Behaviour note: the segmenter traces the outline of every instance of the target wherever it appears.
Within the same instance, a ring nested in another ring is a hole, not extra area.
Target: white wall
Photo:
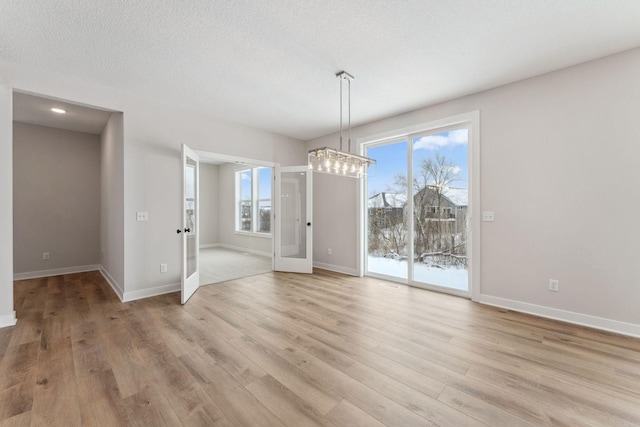
[[[319,173],[314,173],[313,180],[313,258],[315,266],[354,275],[358,274],[359,265],[357,248],[358,244],[356,216],[359,202],[358,197],[358,180]],[[324,142],[321,146],[338,146],[332,138],[323,138]],[[328,249],[332,249],[332,254],[328,255]]]
[[[96,135],[14,122],[13,144],[14,214],[14,273],[29,273],[97,265],[100,259],[100,137]],[[50,259],[43,260],[43,252],[50,253]]]
[[[218,222],[219,216],[218,209],[220,204],[219,199],[219,166],[210,164],[200,163],[200,190],[199,194],[200,208],[200,217],[199,221],[200,227],[200,245],[208,245],[218,243]]]
[[[123,113],[113,113],[106,125],[101,135],[101,206],[100,247],[102,272],[122,296],[124,289],[124,152]]]
[[[306,160],[306,146],[298,140],[197,114],[184,109],[160,105],[135,98],[125,93],[70,77],[46,73],[0,60],[0,72],[6,85],[22,91],[36,93],[123,112],[124,134],[124,263],[123,298],[132,299],[177,289],[181,262],[180,236],[176,232],[181,222],[181,197],[180,184],[181,168],[180,147],[183,142],[193,149],[290,165],[303,164]],[[10,114],[3,114],[0,124],[0,135],[8,136],[11,132]],[[8,203],[1,206],[0,228],[3,220],[11,222],[12,205]],[[1,242],[3,253],[12,253],[11,230]],[[135,211],[148,211],[149,222],[136,222]],[[11,280],[0,284],[4,292],[13,292],[7,288],[12,287]],[[12,148],[2,146],[2,160],[6,163],[4,154],[10,154]],[[160,263],[168,263],[169,273],[160,273]],[[2,195],[4,200],[11,200],[9,187]],[[1,169],[3,174],[12,172],[9,160],[9,167]],[[2,93],[3,98],[11,95]]]
[[[640,180],[640,126],[637,117],[640,110],[640,48],[630,51],[366,125],[351,130],[354,138],[361,138],[480,109],[481,191],[482,209],[495,211],[496,222],[481,224],[481,301],[640,336],[640,265],[637,261],[637,237],[640,233],[640,224],[635,217],[640,208],[640,200],[634,187]],[[316,227],[314,246],[315,261],[349,269],[356,269],[354,232],[356,221],[354,202],[356,183],[316,174],[314,181],[314,212]],[[307,148],[338,145],[336,135],[307,142]],[[560,291],[554,294],[546,289],[550,278],[559,279]],[[334,256],[326,255],[326,247],[334,248]],[[336,248],[344,248],[344,254],[336,256]],[[332,196],[334,203],[322,204]]]
[[[0,198],[1,202],[0,207],[0,327],[9,326],[15,324],[15,313],[13,305],[13,210],[12,206],[13,194],[13,187],[12,148],[13,143],[12,128],[12,91],[10,86],[3,85],[2,71],[0,73]]]

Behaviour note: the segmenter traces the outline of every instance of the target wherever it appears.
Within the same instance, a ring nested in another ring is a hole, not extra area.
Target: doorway
[[[212,153],[198,151],[200,163],[199,170],[199,284],[206,285],[266,273],[273,271],[272,198],[273,167],[272,163],[249,159],[243,159]]]
[[[122,147],[123,113],[36,94],[13,91],[13,98],[13,171],[14,201],[13,230],[14,280],[98,270],[121,281],[121,263],[115,261],[122,252],[122,224],[116,222],[112,207],[122,195],[114,186],[122,159],[119,155]]]

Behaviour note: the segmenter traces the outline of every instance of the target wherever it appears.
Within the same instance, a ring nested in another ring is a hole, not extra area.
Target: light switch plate
[[[136,215],[137,221],[148,221],[148,212],[137,212]]]
[[[483,211],[482,216],[482,220],[485,222],[491,222],[495,221],[494,212],[492,211]]]

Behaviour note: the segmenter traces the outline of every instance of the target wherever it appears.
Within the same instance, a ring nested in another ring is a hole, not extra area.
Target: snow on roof
[[[382,192],[370,197],[368,201],[368,207],[371,208],[381,207],[402,208],[405,206],[407,198],[405,193]],[[466,189],[448,187],[443,190],[442,194],[456,206],[468,206],[468,190]]]
[[[446,197],[453,203],[457,206],[468,206],[468,190],[459,188],[452,188],[448,187],[441,193]]]
[[[368,208],[384,207],[401,208],[405,206],[406,202],[406,193],[397,193],[383,192],[375,195],[369,198],[368,203]]]

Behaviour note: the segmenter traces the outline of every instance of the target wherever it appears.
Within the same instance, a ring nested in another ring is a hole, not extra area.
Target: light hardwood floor
[[[200,285],[205,285],[222,282],[265,273],[272,271],[272,259],[268,257],[230,249],[222,247],[213,247],[199,249],[199,263]]]
[[[467,300],[398,285],[370,278],[354,278],[318,270],[313,276],[273,273],[202,287],[184,307],[175,293],[128,303],[120,303],[99,273],[94,272],[15,282],[15,304],[19,320],[15,327],[0,329],[0,425],[121,426],[125,425],[182,426],[295,426],[320,425],[355,426],[490,426],[559,425],[601,426],[640,425],[640,340],[474,304]]]

